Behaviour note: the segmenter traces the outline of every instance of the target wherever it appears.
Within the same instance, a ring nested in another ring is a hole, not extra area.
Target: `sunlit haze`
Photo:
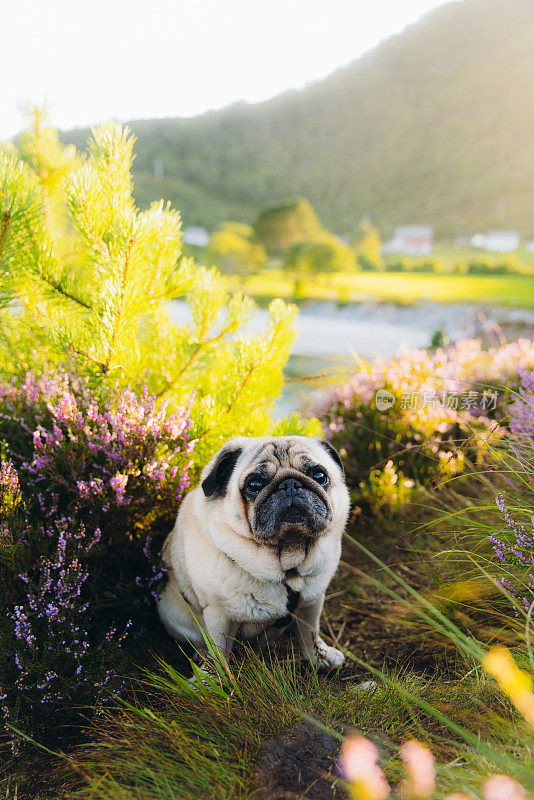
[[[386,37],[401,30],[430,9],[441,4],[441,0],[328,0],[271,0],[262,3],[257,0],[154,0],[147,2],[116,0],[94,0],[90,4],[61,0],[19,0],[5,5],[2,12],[2,60],[5,80],[0,84],[0,138],[12,137],[23,125],[20,109],[26,103],[47,103],[53,123],[63,128],[85,125],[111,118],[122,119],[193,115],[243,99],[255,102],[322,77],[354,59]]]

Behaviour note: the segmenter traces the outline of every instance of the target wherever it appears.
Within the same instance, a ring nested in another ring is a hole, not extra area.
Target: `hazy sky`
[[[90,0],[16,0],[3,4],[1,18],[1,54],[3,79],[0,83],[0,139],[13,135],[23,125],[19,109],[22,103],[46,101],[54,123],[63,128],[93,123],[113,117],[122,120],[131,118],[192,115],[239,100],[259,101],[290,87],[297,87],[331,72],[443,2],[439,0],[147,0]]]

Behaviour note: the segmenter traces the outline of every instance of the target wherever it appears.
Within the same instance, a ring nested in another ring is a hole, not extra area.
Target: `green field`
[[[534,308],[534,277],[519,275],[479,276],[418,274],[410,273],[342,273],[334,275],[319,275],[303,282],[299,287],[299,299],[330,299],[355,302],[367,299],[378,299],[407,304],[422,300],[450,303],[455,302]],[[245,279],[241,287],[246,291],[256,297],[293,297],[295,282],[280,270],[270,270],[258,275]]]

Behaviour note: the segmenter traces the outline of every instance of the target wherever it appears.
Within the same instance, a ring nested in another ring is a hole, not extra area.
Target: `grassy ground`
[[[343,734],[358,728],[377,744],[389,784],[397,785],[401,772],[397,749],[400,742],[417,736],[431,745],[439,761],[438,778],[441,793],[448,790],[479,791],[481,770],[487,773],[508,770],[524,781],[532,762],[522,729],[514,726],[513,716],[493,688],[481,678],[443,682],[392,672],[371,689],[359,688],[357,680],[338,681],[299,671],[292,658],[267,664],[251,656],[216,682],[218,693],[184,689],[171,672],[161,689],[150,685],[140,692],[136,706],[117,710],[102,720],[99,742],[78,754],[76,765],[87,783],[77,797],[92,800],[197,798],[201,800],[235,798],[340,798],[346,796],[333,762]],[[473,717],[479,720],[471,742],[463,734],[464,726],[472,726]],[[453,735],[439,714],[448,715],[459,730]],[[425,704],[441,710],[437,716],[429,712]]]
[[[413,593],[440,606],[449,574],[466,574],[462,564],[448,564],[446,555],[455,537],[454,527],[441,522],[431,530],[425,526],[441,509],[447,509],[467,494],[442,490],[439,498],[433,496],[390,521],[356,516],[350,523],[340,569],[328,596],[322,626],[325,638],[346,650],[347,664],[339,673],[320,675],[298,661],[289,644],[262,659],[247,649],[238,653],[227,666],[217,662],[212,688],[183,681],[184,659],[175,646],[164,648],[168,667],[161,667],[152,656],[146,663],[159,677],[133,681],[131,690],[100,717],[88,733],[93,744],[69,751],[68,758],[42,763],[24,781],[6,788],[7,799],[72,797],[78,800],[228,800],[322,799],[347,797],[336,764],[342,737],[358,729],[377,744],[387,779],[394,787],[402,775],[397,746],[413,736],[429,744],[438,760],[438,798],[453,790],[479,795],[482,777],[493,772],[506,772],[526,784],[534,774],[532,739],[512,707],[480,669],[474,645],[471,656],[458,657],[452,636],[435,627]],[[447,613],[464,631],[476,628],[477,598],[487,614],[489,599],[487,584],[476,593],[454,591],[454,602],[447,602]],[[497,624],[488,634],[489,641],[501,641]],[[369,558],[354,541],[372,549],[378,561]],[[372,679],[376,686],[361,689],[361,681]]]
[[[533,775],[532,738],[507,701],[471,660],[457,658],[443,637],[417,626],[407,609],[403,586],[387,578],[382,567],[370,564],[348,538],[342,567],[328,601],[323,626],[326,636],[347,650],[348,664],[340,673],[322,677],[299,663],[292,652],[261,659],[247,651],[233,660],[228,671],[222,664],[213,689],[187,685],[171,670],[161,679],[139,688],[135,704],[114,710],[99,723],[96,743],[75,756],[75,768],[85,781],[77,796],[81,800],[108,800],[134,797],[143,800],[170,800],[174,798],[272,800],[276,798],[342,798],[347,796],[335,762],[343,736],[361,730],[379,749],[382,767],[391,786],[398,784],[402,772],[397,749],[402,742],[415,737],[431,746],[438,763],[438,797],[455,790],[479,795],[483,776],[503,771],[526,784]],[[385,530],[377,548],[396,569],[402,565],[402,580],[423,590],[430,577],[422,569],[421,554],[408,544],[410,532],[406,527],[406,536],[396,537],[392,547],[392,530]],[[355,524],[350,531],[376,540],[376,527]],[[361,681],[372,679],[376,685],[361,689]],[[399,596],[392,599],[383,589],[387,586]]]
[[[345,302],[369,299],[378,299],[407,304],[422,300],[429,300],[446,303],[458,302],[534,308],[534,277],[519,275],[479,276],[418,274],[412,273],[360,273],[320,275],[304,282],[299,288],[299,299],[327,299]],[[295,283],[280,270],[269,270],[260,275],[247,278],[243,283],[243,287],[248,293],[261,298],[280,296],[293,297],[295,289]]]

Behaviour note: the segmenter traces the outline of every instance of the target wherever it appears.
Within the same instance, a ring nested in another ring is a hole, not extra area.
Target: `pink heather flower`
[[[341,766],[342,772],[350,787],[353,800],[385,800],[389,795],[389,787],[380,768],[377,764],[378,752],[374,744],[361,735],[356,735],[345,741],[342,749],[341,760]]]
[[[168,468],[168,464],[163,462],[155,461],[145,465],[144,471],[146,475],[149,479],[153,481],[158,481],[162,485],[165,479],[165,473]]]
[[[72,422],[76,420],[78,415],[78,410],[76,400],[72,393],[66,389],[57,399],[57,405],[55,409],[50,402],[47,405],[57,419],[61,422],[66,423]]]
[[[128,475],[117,473],[115,477],[111,478],[109,483],[111,487],[116,493],[116,499],[117,505],[124,505],[124,500],[126,485],[128,481]]]
[[[435,784],[434,756],[429,749],[416,740],[410,740],[402,745],[399,752],[405,768],[406,778],[401,785],[401,797],[406,798],[428,798],[434,790]]]
[[[172,418],[167,421],[166,428],[166,432],[171,439],[176,439],[184,432],[186,421],[183,419]]]
[[[86,413],[89,420],[94,421],[98,420],[99,412],[98,406],[96,402],[92,401],[88,405]]]
[[[9,460],[2,460],[0,468],[0,489],[9,494],[14,496],[18,493],[19,487],[18,475],[11,461]]]
[[[84,499],[86,499],[93,495],[103,495],[104,485],[103,480],[99,478],[95,478],[88,481],[77,481],[76,484],[79,496]]]
[[[522,785],[507,775],[501,774],[496,774],[489,777],[483,786],[483,796],[484,800],[524,800],[526,797],[526,792]]]
[[[89,497],[89,489],[87,483],[83,481],[77,481],[76,483],[78,491],[79,496],[85,499]]]
[[[35,447],[41,451],[44,451],[44,447],[42,441],[42,434],[43,432],[40,426],[33,432],[33,440]]]

